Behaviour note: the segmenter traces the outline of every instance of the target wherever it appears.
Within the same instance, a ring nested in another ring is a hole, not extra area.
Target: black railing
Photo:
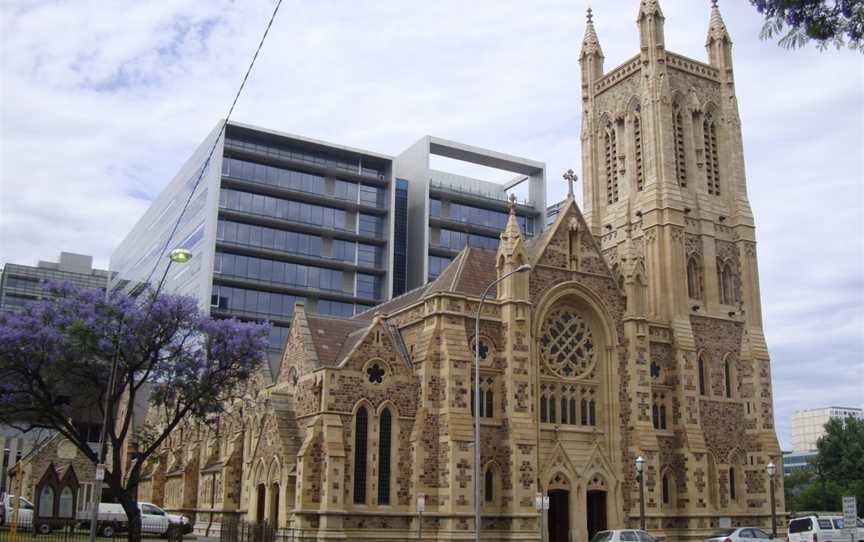
[[[18,519],[15,531],[16,542],[87,542],[89,538],[89,521],[81,521],[73,519],[34,519]],[[166,539],[170,542],[180,542],[190,530],[189,525],[171,524],[164,521],[142,520],[141,535],[143,539]],[[117,540],[126,540],[128,536],[126,522],[112,521],[102,521],[97,524],[97,542],[103,542]],[[0,542],[11,542],[13,534],[11,521],[0,524]]]
[[[249,523],[233,518],[223,518],[220,534],[220,542],[310,542],[315,540],[315,531],[310,529],[288,528],[281,528],[277,529],[267,523]]]

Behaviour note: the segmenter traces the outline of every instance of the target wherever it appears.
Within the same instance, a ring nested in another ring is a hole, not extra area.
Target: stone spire
[[[501,247],[505,249],[506,252],[512,252],[512,248],[523,239],[516,214],[516,195],[511,193],[509,200],[509,217],[505,229],[501,235]]]
[[[731,41],[725,24],[720,13],[717,0],[712,0],[712,4],[708,33],[706,39],[706,47],[710,47],[711,43],[715,41]]]
[[[585,34],[583,39],[580,57],[582,59],[593,55],[603,59],[604,57],[595,28],[593,24],[593,13],[590,7],[587,10],[587,21]]]
[[[528,262],[521,231],[516,213],[516,194],[511,194],[509,200],[509,217],[505,228],[501,235],[496,258],[496,269],[499,278],[514,271],[520,266]],[[498,287],[498,299],[525,299],[527,295],[527,273],[516,273],[501,281]]]
[[[721,78],[725,78],[731,81],[732,77],[732,61],[731,52],[732,42],[729,34],[721,15],[717,4],[717,0],[712,0],[711,12],[708,31],[706,39],[706,47],[709,57],[709,63],[721,70]]]

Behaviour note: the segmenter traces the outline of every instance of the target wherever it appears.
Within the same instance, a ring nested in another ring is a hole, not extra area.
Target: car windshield
[[[595,534],[591,541],[592,542],[608,542],[612,539],[613,533],[610,531],[602,531]]]
[[[718,531],[711,535],[710,536],[709,538],[718,538],[727,537],[734,533],[736,529],[726,529],[724,530]]]

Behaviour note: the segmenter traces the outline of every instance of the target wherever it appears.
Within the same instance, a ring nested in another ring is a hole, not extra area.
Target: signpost
[[[535,508],[540,514],[540,529],[541,541],[545,540],[545,537],[543,525],[544,512],[548,511],[550,503],[548,495],[544,495],[540,492],[535,493]]]
[[[850,536],[852,541],[854,542],[857,534],[857,501],[855,496],[845,496],[842,498],[843,512],[843,529],[846,534]]]

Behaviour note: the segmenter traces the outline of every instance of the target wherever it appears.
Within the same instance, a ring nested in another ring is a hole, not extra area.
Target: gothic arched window
[[[390,498],[391,461],[392,421],[390,409],[386,409],[381,412],[379,423],[378,470],[378,505],[385,505],[389,504]]]
[[[732,501],[737,500],[736,475],[735,468],[730,466],[728,475],[729,479],[729,496]]]
[[[484,483],[484,498],[485,502],[489,503],[493,502],[494,498],[494,475],[491,467],[486,470],[485,474]]]
[[[540,417],[542,423],[548,423],[548,412],[547,401],[545,396],[541,396],[540,401]]]
[[[366,407],[361,407],[358,411],[355,418],[354,483],[354,492],[353,499],[355,504],[365,504],[366,500],[366,485],[367,451],[368,413]]]
[[[576,399],[572,397],[569,400],[569,423],[572,425],[576,425],[577,421],[576,414]]]
[[[724,378],[725,394],[727,398],[732,398],[732,370],[730,360],[726,359],[724,362]]]
[[[720,173],[716,126],[715,121],[709,112],[703,120],[703,128],[704,146],[705,164],[708,193],[712,195],[720,195]]]
[[[699,391],[700,395],[705,396],[706,394],[706,383],[705,364],[703,358],[700,356],[698,360],[698,377]]]
[[[642,191],[644,187],[643,155],[642,146],[642,136],[641,115],[639,111],[637,110],[634,116],[633,128],[634,130],[634,151],[636,178],[636,187],[637,191]]]
[[[583,398],[580,403],[581,419],[581,425],[588,425],[588,400]]]
[[[662,502],[665,505],[670,503],[670,499],[669,482],[668,474],[664,474],[662,478],[661,486]]]
[[[737,278],[730,261],[720,261],[718,264],[718,274],[720,290],[720,304],[734,305],[739,302],[739,296]]]
[[[687,265],[687,274],[688,294],[691,299],[699,300],[703,300],[703,280],[701,267],[698,261],[698,256],[695,254],[688,258]]]
[[[659,407],[656,403],[652,405],[652,420],[653,426],[656,430],[660,428],[659,415]]]
[[[74,513],[73,506],[74,501],[72,489],[67,486],[61,491],[59,499],[58,517],[63,518],[72,518]]]
[[[684,142],[684,138],[682,116],[680,110],[673,115],[673,128],[675,147],[675,159],[676,177],[680,186],[686,187],[687,183],[686,158]]]
[[[55,494],[52,486],[48,485],[43,487],[39,495],[39,516],[44,517],[54,517],[54,506]]]
[[[617,155],[618,154],[615,127],[612,122],[608,122],[605,132],[604,140],[605,154],[605,163],[607,187],[607,204],[611,204],[615,202],[619,201],[618,180]]]
[[[589,410],[589,425],[593,426],[597,426],[596,409],[596,403],[594,399],[590,399],[588,404]]]
[[[567,424],[571,422],[569,422],[567,405],[567,397],[562,397],[560,402],[561,404],[561,411],[560,409],[561,417],[561,424]]]

